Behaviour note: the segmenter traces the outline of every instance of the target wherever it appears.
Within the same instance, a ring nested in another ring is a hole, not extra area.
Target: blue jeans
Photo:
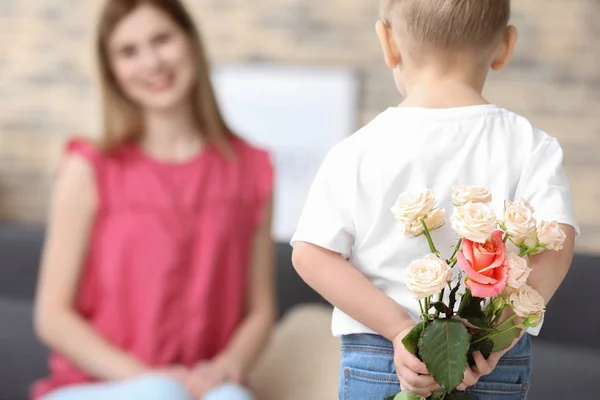
[[[77,385],[59,389],[45,396],[41,400],[194,400],[187,392],[184,387],[174,380],[167,377],[150,375],[126,381],[88,384]],[[205,395],[202,400],[253,400],[252,394],[246,389],[232,384],[225,384],[214,389]]]
[[[399,392],[400,386],[393,358],[393,345],[381,336],[365,334],[343,336],[341,342],[342,357],[339,384],[339,400],[382,400]],[[527,333],[499,362],[495,370],[489,375],[483,376],[475,386],[466,390],[472,397],[481,400],[521,400],[526,398],[531,372],[531,342]]]

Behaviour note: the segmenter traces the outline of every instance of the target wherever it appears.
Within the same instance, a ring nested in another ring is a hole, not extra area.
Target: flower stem
[[[525,325],[521,323],[522,324],[514,325],[512,326],[502,330],[496,332],[490,335],[487,335],[471,343],[474,344],[481,342],[485,340],[491,339],[496,336],[511,330],[513,329],[517,329],[525,326]]]
[[[457,245],[455,247],[454,251],[449,259],[452,260],[454,259],[456,255],[459,250],[462,243],[462,238],[459,238]],[[453,262],[456,263],[455,259]]]
[[[520,257],[524,257],[530,254],[535,252],[537,250],[537,246],[533,248],[524,248],[520,250],[519,255]]]
[[[510,305],[506,304],[503,307],[495,312],[492,316],[491,323],[493,327],[493,325],[504,311]],[[492,307],[493,309],[493,306]]]
[[[517,315],[516,313],[512,313],[514,314],[499,324],[496,328],[496,329],[500,329],[506,324],[510,322],[515,318],[517,317]]]
[[[418,300],[419,305],[420,307],[421,313],[423,317],[426,317],[425,311],[424,311],[422,302],[420,301],[422,300]]]
[[[440,253],[438,251],[435,247],[433,241],[431,237],[431,234],[427,225],[424,218],[420,220],[424,228],[424,233],[427,239],[430,249],[432,253],[439,257]]]

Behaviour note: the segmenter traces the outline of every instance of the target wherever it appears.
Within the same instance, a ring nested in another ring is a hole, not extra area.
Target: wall
[[[0,0],[0,165],[0,219],[23,222],[44,221],[50,184],[66,135],[75,132],[96,133],[98,116],[91,44],[98,1]],[[493,75],[485,92],[490,100],[527,116],[537,125],[559,139],[565,149],[565,164],[572,183],[577,212],[584,233],[577,244],[580,251],[600,252],[600,213],[595,206],[600,200],[600,187],[594,179],[600,174],[600,71],[596,66],[600,60],[600,28],[593,17],[600,12],[600,3],[593,0],[528,0],[514,3],[514,22],[520,30],[520,41],[513,63],[507,71]],[[366,122],[384,108],[400,101],[382,61],[373,28],[377,17],[376,1],[351,0],[188,0],[189,5],[200,21],[213,61],[219,63],[265,62],[300,65],[341,65],[356,68],[362,79],[360,121]]]

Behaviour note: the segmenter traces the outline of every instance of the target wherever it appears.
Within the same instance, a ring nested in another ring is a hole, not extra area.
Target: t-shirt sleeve
[[[349,259],[354,244],[355,232],[354,217],[353,212],[356,199],[356,180],[355,176],[356,170],[352,168],[348,158],[337,146],[329,152],[322,163],[311,186],[300,216],[296,231],[291,241],[292,246],[297,242],[307,242],[340,254]]]
[[[573,226],[579,236],[580,229],[575,217],[573,201],[569,182],[563,166],[563,151],[558,141],[553,138],[548,138],[534,150],[524,169],[514,199],[525,198],[535,209],[536,220],[555,221]]]

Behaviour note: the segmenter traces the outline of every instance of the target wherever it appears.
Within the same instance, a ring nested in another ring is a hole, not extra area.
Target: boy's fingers
[[[477,372],[481,375],[487,375],[492,372],[492,366],[490,362],[486,360],[480,352],[475,352],[474,354],[473,352],[473,357],[476,363],[477,368]]]
[[[405,368],[400,372],[401,378],[404,382],[409,384],[414,387],[421,388],[426,388],[432,386],[436,384],[434,378],[429,375],[420,375],[409,368]]]
[[[407,357],[406,358],[405,365],[409,368],[416,373],[424,375],[429,375],[426,365],[413,355],[409,353],[411,355]]]
[[[407,390],[416,394],[419,396],[426,398],[430,396],[432,391],[428,391],[423,389],[417,388],[405,382],[401,382],[401,390],[403,391]]]
[[[463,382],[466,386],[466,387],[470,387],[474,385],[478,382],[480,376],[474,371],[469,367],[468,366],[466,370],[465,371]]]

